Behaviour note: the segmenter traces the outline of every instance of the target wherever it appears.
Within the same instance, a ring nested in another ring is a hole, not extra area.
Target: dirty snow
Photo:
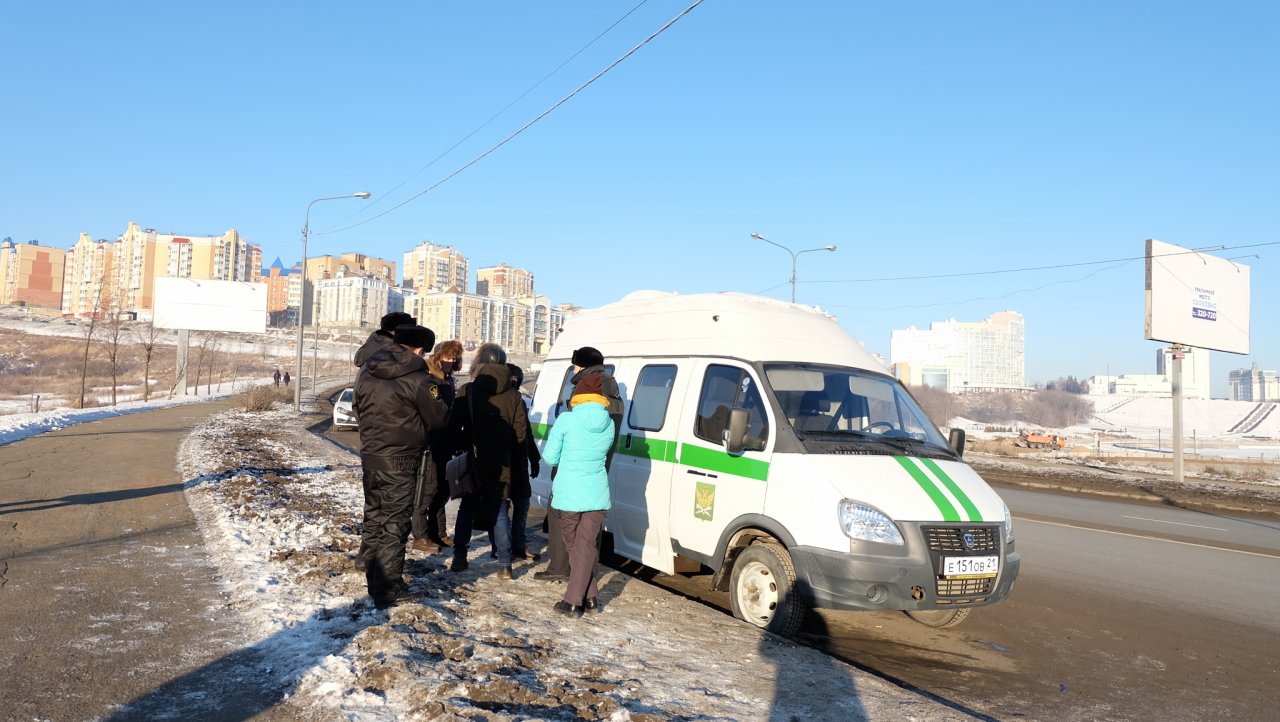
[[[306,430],[291,408],[262,413],[231,411],[216,416],[186,439],[179,458],[189,500],[236,607],[257,639],[257,649],[268,661],[262,684],[289,690],[283,706],[301,718],[378,720],[483,718],[489,720],[754,720],[965,719],[966,715],[807,648],[768,634],[717,611],[603,567],[600,613],[579,619],[566,618],[551,611],[564,587],[533,580],[534,564],[518,565],[513,581],[497,580],[487,541],[481,534],[471,546],[471,570],[457,574],[446,570],[447,556],[410,552],[406,573],[422,600],[379,612],[368,603],[362,576],[352,567],[361,503],[358,458]]]

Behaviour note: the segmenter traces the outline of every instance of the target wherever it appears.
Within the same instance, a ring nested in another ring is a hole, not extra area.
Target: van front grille
[[[984,597],[981,599],[972,599],[964,601],[971,602],[985,601],[985,597],[991,593],[994,587],[995,581],[994,577],[984,578],[950,579],[937,579],[937,593],[940,598],[945,597],[949,598],[960,597]],[[958,603],[962,600],[952,599],[952,603]]]
[[[983,526],[926,526],[921,528],[930,551],[938,553],[970,555],[1000,553],[1000,525],[985,525]],[[966,535],[970,535],[973,543],[972,549],[966,542]]]

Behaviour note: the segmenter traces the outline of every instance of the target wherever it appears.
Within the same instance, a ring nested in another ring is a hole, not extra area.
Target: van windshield
[[[895,379],[851,368],[804,364],[770,364],[765,366],[766,378],[785,417],[802,438],[822,435],[865,438],[879,440],[911,440],[949,449],[948,443],[922,410]]]

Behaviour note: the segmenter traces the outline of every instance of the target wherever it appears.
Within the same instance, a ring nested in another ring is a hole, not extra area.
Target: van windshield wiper
[[[904,453],[917,454],[923,451],[930,451],[951,458],[955,457],[954,451],[947,447],[942,447],[930,441],[909,436],[892,436],[859,430],[819,430],[799,431],[800,435],[805,438],[819,437],[840,437],[842,441],[853,441],[857,443],[866,443],[886,445]]]
[[[954,458],[956,453],[948,447],[941,447],[930,441],[913,437],[890,437],[880,436],[879,438],[885,443],[896,447],[906,452],[918,452],[922,450],[927,450],[936,452]]]

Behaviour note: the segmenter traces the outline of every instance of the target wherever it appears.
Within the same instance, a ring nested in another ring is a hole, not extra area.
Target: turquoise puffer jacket
[[[612,507],[605,463],[606,456],[614,442],[614,424],[604,405],[592,401],[576,404],[572,410],[557,417],[550,431],[542,454],[543,462],[558,467],[553,481],[551,507],[563,511],[578,512],[606,510]]]

